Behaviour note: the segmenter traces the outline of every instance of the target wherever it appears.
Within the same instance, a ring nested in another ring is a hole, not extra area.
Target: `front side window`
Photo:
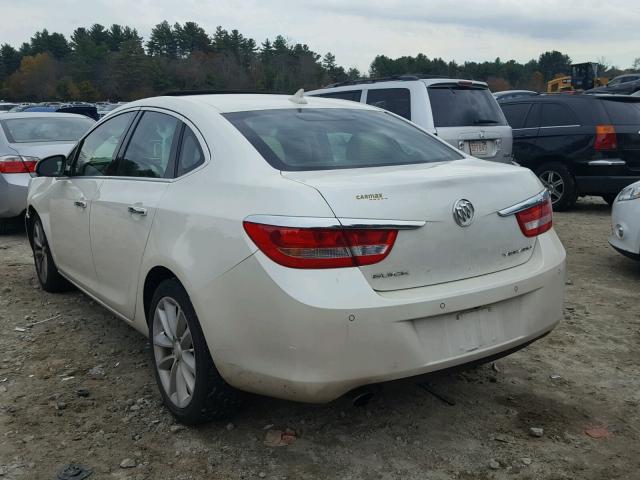
[[[170,160],[175,150],[176,142],[181,125],[180,121],[173,117],[162,113],[146,111],[138,123],[122,158],[118,160],[116,175],[130,177],[164,178],[168,172]]]
[[[340,169],[423,163],[455,160],[464,158],[453,149],[408,123],[382,111],[324,108],[266,110],[228,113],[224,115],[249,141],[274,168],[287,171]]]
[[[127,112],[112,118],[100,125],[87,136],[83,141],[81,146],[74,166],[71,173],[75,176],[103,176],[113,172],[106,172],[117,154],[117,148],[129,125],[135,116],[135,112]]]
[[[39,117],[34,115],[33,117],[25,118],[17,118],[4,120],[0,120],[3,129],[9,143],[28,143],[51,142],[75,142],[79,140],[84,133],[88,131],[95,122],[87,118],[77,117]]]
[[[541,124],[542,127],[562,126],[577,125],[578,122],[573,112],[563,105],[552,103],[547,103],[542,105]]]
[[[367,93],[367,104],[387,110],[410,120],[411,118],[411,111],[410,90],[406,88],[391,88],[387,89],[369,89]]]
[[[428,91],[435,127],[487,126],[495,126],[506,125],[505,119],[496,101],[487,88],[470,87],[448,84],[437,84],[428,88]]]
[[[360,101],[362,90],[349,90],[347,91],[333,92],[316,95],[314,96],[325,98],[341,99],[346,100],[358,102]]]

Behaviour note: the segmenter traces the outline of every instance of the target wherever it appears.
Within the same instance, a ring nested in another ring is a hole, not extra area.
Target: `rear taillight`
[[[34,172],[38,159],[34,157],[21,156],[17,155],[8,155],[4,156],[0,156],[0,173],[7,174],[30,173]]]
[[[246,232],[259,249],[272,260],[281,265],[292,268],[311,269],[353,267],[373,264],[382,261],[390,252],[397,236],[397,229],[352,229],[330,228],[303,228],[276,226],[245,221],[243,225]]]
[[[527,237],[533,237],[541,234],[551,229],[552,225],[552,204],[548,194],[543,202],[521,211],[515,214],[522,233]]]
[[[617,149],[617,138],[615,129],[613,125],[596,125],[596,134],[594,148],[598,151],[608,151]]]

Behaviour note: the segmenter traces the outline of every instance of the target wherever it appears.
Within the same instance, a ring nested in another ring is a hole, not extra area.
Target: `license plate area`
[[[419,338],[429,356],[442,360],[459,357],[503,343],[508,337],[509,325],[513,326],[514,319],[518,319],[519,297],[506,301],[434,317],[415,320],[414,325]]]
[[[449,318],[447,322],[447,329],[449,338],[454,339],[454,345],[457,346],[459,353],[467,353],[495,344],[499,333],[499,320],[492,313],[492,306],[486,306],[460,312]]]
[[[489,141],[485,140],[474,140],[469,142],[469,150],[471,155],[476,156],[487,156],[489,153]]]

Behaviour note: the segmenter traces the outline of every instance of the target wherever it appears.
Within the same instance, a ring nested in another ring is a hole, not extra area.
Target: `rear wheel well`
[[[165,267],[160,266],[156,266],[149,271],[146,277],[143,290],[143,300],[145,316],[147,316],[148,310],[155,291],[160,284],[165,280],[173,278],[177,278],[175,274]],[[147,318],[147,322],[149,322],[150,318]]]
[[[36,211],[31,205],[27,209],[25,219],[25,224],[27,236],[31,247],[33,247],[33,224],[36,217],[38,216]]]

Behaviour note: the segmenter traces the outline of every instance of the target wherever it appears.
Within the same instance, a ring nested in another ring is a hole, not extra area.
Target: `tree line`
[[[361,74],[357,69],[340,67],[331,51],[322,56],[305,44],[291,42],[281,35],[258,44],[254,39],[246,37],[237,30],[227,30],[219,26],[211,34],[194,22],[170,24],[165,21],[154,27],[146,42],[135,28],[115,24],[108,28],[99,24],[75,29],[69,37],[45,29],[37,32],[17,49],[7,43],[0,45],[0,99],[19,101],[72,100],[96,101],[101,100],[130,100],[176,90],[223,89],[291,93],[300,88],[309,90],[331,83],[359,78]],[[383,77],[410,73],[468,78],[488,81],[493,89],[523,88],[543,90],[546,81],[561,73],[568,73],[571,60],[567,55],[554,51],[543,53],[538,59],[522,64],[515,61],[469,62],[462,64],[420,54],[392,59],[380,54],[372,61],[368,75]]]

